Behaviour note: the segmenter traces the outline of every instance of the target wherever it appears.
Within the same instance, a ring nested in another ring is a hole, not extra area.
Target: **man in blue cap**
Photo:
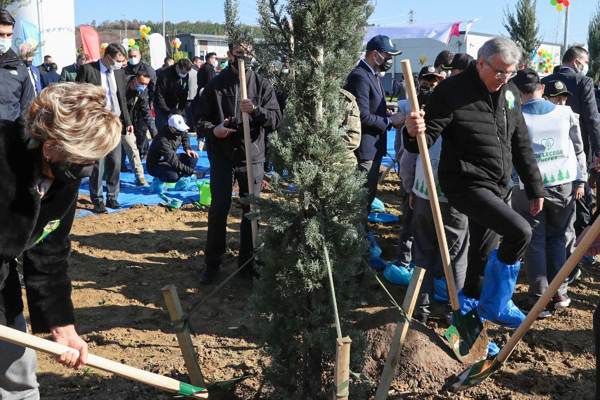
[[[355,95],[360,112],[361,126],[361,142],[359,147],[355,152],[358,162],[358,169],[367,173],[368,197],[368,211],[376,195],[381,160],[385,156],[387,148],[387,132],[401,115],[388,112],[386,105],[385,92],[379,78],[380,73],[384,73],[391,68],[394,56],[402,53],[394,47],[390,37],[378,35],[369,40],[365,57],[348,76],[344,89]]]

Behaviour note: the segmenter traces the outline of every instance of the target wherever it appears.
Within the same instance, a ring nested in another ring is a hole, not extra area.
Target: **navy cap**
[[[544,92],[544,96],[549,97],[554,97],[562,95],[570,96],[573,94],[568,91],[565,83],[559,80],[551,81],[545,84]]]
[[[517,72],[516,76],[511,80],[518,88],[522,87],[527,84],[536,83],[541,83],[539,76],[533,69],[529,68],[523,68]]]
[[[391,55],[398,55],[402,53],[401,51],[396,49],[393,44],[392,40],[388,37],[383,35],[377,35],[370,39],[367,45],[366,50],[375,50],[387,53]]]
[[[419,81],[420,80],[427,77],[434,77],[437,79],[443,78],[443,76],[437,73],[435,67],[433,66],[423,66],[420,71],[418,77]]]

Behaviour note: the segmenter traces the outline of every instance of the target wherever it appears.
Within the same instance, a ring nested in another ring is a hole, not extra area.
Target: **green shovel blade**
[[[207,385],[207,389],[209,393],[214,393],[229,389],[230,388],[247,379],[251,377],[251,375],[248,375],[224,381],[218,381],[211,383]]]
[[[475,309],[463,315],[461,314],[460,310],[453,311],[454,323],[444,334],[459,361],[466,363],[473,363],[487,358],[487,336],[476,310]]]
[[[490,357],[490,358],[480,361],[461,373],[452,384],[452,391],[461,391],[477,385],[485,380],[496,371],[500,369],[503,365],[503,363],[499,361],[494,357]]]

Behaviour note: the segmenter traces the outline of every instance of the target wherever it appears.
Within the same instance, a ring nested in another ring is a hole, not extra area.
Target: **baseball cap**
[[[381,35],[377,35],[372,38],[368,41],[366,49],[369,50],[375,50],[387,53],[393,55],[398,55],[402,53],[401,51],[396,49],[393,44],[392,40],[387,36]]]
[[[475,59],[469,55],[465,53],[460,53],[455,55],[450,65],[450,69],[466,70],[471,63],[475,61]]]
[[[168,125],[173,128],[181,132],[189,131],[190,127],[186,124],[184,118],[180,115],[176,114],[169,117],[168,121]]]
[[[434,66],[423,66],[420,71],[418,77],[419,81],[420,80],[429,76],[439,78],[443,78],[442,75],[438,74]]]
[[[544,96],[549,97],[554,97],[562,95],[570,96],[573,94],[568,91],[565,83],[559,80],[557,80],[548,82],[545,86],[544,92]]]
[[[525,68],[518,71],[516,75],[512,80],[512,81],[518,88],[523,86],[527,84],[536,83],[541,83],[539,76],[533,69],[529,68]]]

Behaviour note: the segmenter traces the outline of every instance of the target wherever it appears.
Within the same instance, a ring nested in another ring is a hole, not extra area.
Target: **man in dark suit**
[[[77,73],[80,67],[85,64],[89,63],[91,61],[89,56],[84,53],[80,53],[77,57],[76,62],[63,68],[61,72],[60,78],[59,82],[76,82]]]
[[[562,59],[562,65],[559,70],[541,80],[543,84],[557,80],[564,82],[568,91],[573,94],[567,98],[567,104],[579,117],[581,132],[588,165],[593,161],[597,171],[600,167],[600,122],[598,118],[598,110],[595,98],[593,79],[586,76],[589,66],[589,55],[586,49],[579,46],[573,46],[566,51]],[[592,195],[588,185],[586,185],[586,194],[582,199],[576,200],[576,210],[575,233],[578,237],[591,220]],[[572,277],[578,276],[579,270],[575,269]],[[590,145],[593,152],[590,154]],[[573,243],[568,243],[569,248]],[[596,174],[599,179],[600,175]]]
[[[175,64],[165,69],[158,78],[156,89],[154,105],[156,129],[160,131],[167,123],[169,117],[174,114],[185,115],[184,111],[186,106],[189,88],[188,77],[189,73],[192,69],[192,62],[187,58],[182,58]]]
[[[197,75],[197,94],[200,95],[202,91],[209,81],[213,79],[216,75],[215,67],[217,62],[217,58],[216,53],[212,52],[205,55],[205,63],[203,67],[198,70]]]
[[[103,57],[99,61],[83,65],[79,68],[76,81],[95,85],[103,87],[107,93],[107,108],[120,117],[127,133],[133,134],[134,130],[128,110],[126,99],[126,80],[122,65],[126,58],[126,51],[120,44],[108,44]],[[103,159],[96,162],[89,183],[91,200],[94,205],[93,213],[107,213],[106,207],[117,209],[122,208],[117,200],[119,192],[121,159],[121,148],[120,144]],[[106,166],[107,197],[106,206],[103,202],[103,191],[102,180]]]
[[[50,66],[52,62],[52,56],[48,55],[44,56],[44,63],[38,66],[37,67],[41,75],[43,75],[49,72],[50,72]]]
[[[51,84],[54,83],[58,83],[60,79],[60,75],[57,72],[58,67],[56,63],[51,63],[50,70],[50,71],[45,74],[41,76],[41,79],[42,87],[45,88]]]
[[[377,35],[368,42],[365,57],[348,76],[344,89],[355,95],[360,111],[361,127],[362,133],[360,146],[355,152],[358,162],[358,169],[367,174],[368,196],[368,211],[376,195],[379,172],[381,162],[387,151],[387,132],[401,115],[397,114],[392,115],[386,108],[386,102],[385,93],[379,79],[379,73],[390,69],[393,62],[392,56],[401,54],[401,51],[395,49],[392,42],[387,36]]]

